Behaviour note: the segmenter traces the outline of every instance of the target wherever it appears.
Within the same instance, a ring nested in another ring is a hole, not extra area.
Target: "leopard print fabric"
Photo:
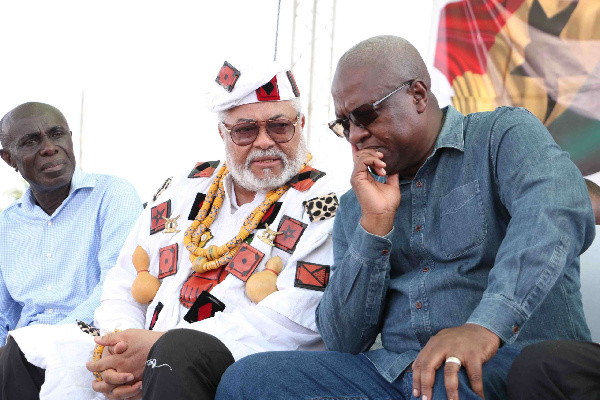
[[[303,205],[308,215],[311,222],[326,220],[334,217],[336,213],[339,203],[339,202],[334,192],[329,194],[322,196],[309,200],[303,202]]]

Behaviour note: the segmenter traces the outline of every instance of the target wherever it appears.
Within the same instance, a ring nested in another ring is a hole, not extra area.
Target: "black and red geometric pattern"
[[[275,202],[267,211],[264,215],[260,223],[258,224],[256,229],[265,229],[267,225],[271,225],[276,218],[278,213],[281,208],[282,204],[282,202]]]
[[[195,220],[196,217],[201,208],[203,203],[206,196],[207,195],[199,192],[196,196],[191,209],[188,216],[188,220]]]
[[[188,178],[197,178],[210,177],[220,162],[219,160],[215,161],[201,162],[197,162],[193,170],[189,173]]]
[[[165,218],[170,218],[171,208],[171,201],[170,199],[151,208],[151,216],[150,233],[151,235],[164,230],[165,226]]]
[[[277,76],[274,76],[271,80],[256,90],[257,99],[260,101],[276,101],[280,100],[280,95],[278,90],[277,81]]]
[[[214,316],[216,312],[223,311],[225,308],[225,304],[215,297],[206,291],[203,290],[184,317],[185,322],[192,323],[206,319]]]
[[[330,266],[311,263],[303,261],[298,261],[297,264],[294,286],[319,291],[324,291],[328,283],[330,272]]]
[[[158,302],[158,303],[153,313],[150,325],[149,326],[149,330],[153,330],[154,327],[158,319],[158,317],[164,306],[162,302]]]
[[[301,192],[305,191],[311,188],[317,180],[321,178],[326,175],[326,173],[315,169],[307,165],[300,173],[291,179],[288,183],[295,189]]]
[[[175,243],[168,246],[164,247],[159,250],[159,269],[158,278],[162,279],[169,276],[174,274],[177,272],[178,250],[178,243]]]
[[[229,63],[225,61],[219,72],[217,78],[214,80],[228,92],[232,91],[238,79],[241,74],[239,70],[238,70]]]
[[[200,274],[194,272],[185,282],[180,292],[180,302],[184,307],[189,308],[192,306],[200,294],[204,291],[209,291],[225,279],[228,274],[224,267],[222,267]]]
[[[297,85],[294,77],[291,71],[287,70],[289,71],[286,71],[286,74],[291,85],[293,93],[294,93],[295,97],[299,97],[300,96],[300,92]]]
[[[276,247],[288,253],[292,254],[304,231],[308,225],[291,217],[284,215],[281,220],[277,231],[282,233],[277,235],[274,241],[275,247]]]
[[[246,243],[242,243],[240,249],[227,266],[226,271],[243,281],[246,282],[250,276],[254,271],[262,259],[265,254]]]

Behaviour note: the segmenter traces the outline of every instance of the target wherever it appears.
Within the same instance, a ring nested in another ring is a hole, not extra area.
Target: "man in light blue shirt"
[[[79,320],[92,324],[94,311],[99,305],[103,282],[108,270],[114,266],[121,247],[142,209],[141,203],[133,186],[124,180],[107,175],[87,174],[76,168],[71,132],[62,113],[50,105],[39,103],[24,103],[6,114],[0,124],[1,157],[10,166],[20,173],[30,186],[23,196],[0,214],[0,347],[5,344],[8,331],[15,329],[20,318],[21,325],[66,323]]]

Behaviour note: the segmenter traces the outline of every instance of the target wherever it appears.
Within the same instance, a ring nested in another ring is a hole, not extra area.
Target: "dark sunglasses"
[[[229,128],[223,123],[222,124],[227,132],[229,133],[232,140],[236,145],[243,146],[252,144],[258,136],[260,131],[260,125],[265,125],[267,135],[274,141],[277,143],[285,143],[290,141],[294,136],[297,124],[299,120],[300,113],[298,113],[295,122],[293,122],[287,119],[274,119],[262,121],[241,122],[236,124]]]
[[[414,80],[409,80],[381,99],[371,104],[366,103],[359,106],[350,113],[348,118],[340,118],[333,121],[328,124],[329,128],[339,137],[349,139],[350,121],[359,127],[364,128],[377,119],[378,114],[374,107],[375,107],[390,97],[404,87],[412,84]]]

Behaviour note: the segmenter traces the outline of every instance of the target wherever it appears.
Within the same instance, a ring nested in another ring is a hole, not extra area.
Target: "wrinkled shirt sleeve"
[[[527,111],[522,109],[513,109],[500,118],[493,127],[490,159],[494,166],[496,186],[502,203],[511,217],[508,227],[489,276],[489,283],[479,304],[471,315],[468,321],[488,328],[508,344],[515,341],[522,326],[541,303],[567,268],[578,268],[577,257],[592,243],[595,233],[593,214],[589,197],[581,173],[554,141],[545,127]]]
[[[389,279],[390,264],[389,259],[392,244],[390,240],[393,230],[384,237],[373,235],[364,230],[357,221],[353,222],[359,226],[344,226],[343,200],[334,222],[334,263],[332,267],[330,281],[316,312],[317,325],[328,350],[347,352],[355,354],[365,351],[372,345],[379,331]],[[354,232],[344,230],[356,228]]]
[[[0,347],[5,345],[7,337],[7,331],[15,329],[16,325],[17,325],[22,308],[18,303],[13,300],[5,284],[0,269],[0,343]]]
[[[100,229],[100,249],[98,253],[98,262],[101,270],[100,279],[88,298],[67,315],[59,324],[72,323],[77,319],[91,324],[94,319],[94,312],[99,305],[104,281],[109,270],[114,267],[124,243],[142,210],[141,202],[133,186],[123,181],[121,185],[113,185],[106,193],[98,214]]]

